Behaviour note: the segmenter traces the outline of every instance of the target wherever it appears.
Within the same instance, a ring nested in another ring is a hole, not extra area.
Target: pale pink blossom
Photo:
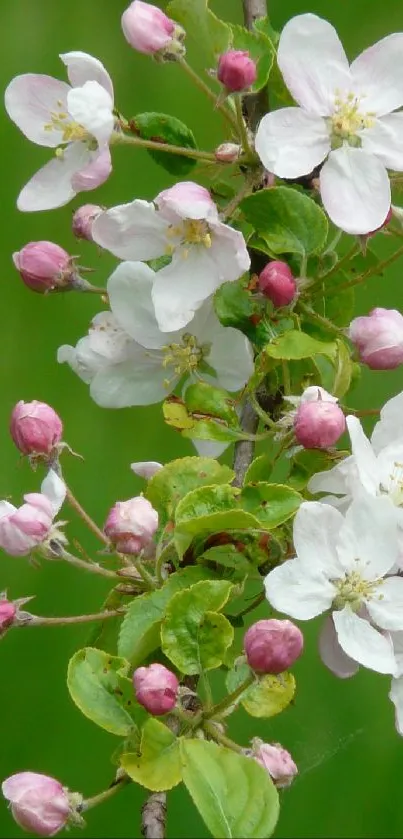
[[[158,526],[158,514],[149,501],[142,496],[138,496],[128,500],[116,502],[109,512],[104,528],[106,534],[118,551],[127,554],[138,554],[151,542]]]
[[[13,261],[25,285],[35,292],[45,293],[55,288],[67,285],[75,273],[70,255],[61,247],[50,241],[29,242],[20,251],[13,254]]]
[[[289,620],[268,619],[258,621],[250,626],[244,637],[244,650],[249,665],[255,672],[276,675],[289,668],[303,652],[303,636],[301,630]]]
[[[78,239],[83,239],[89,241],[93,241],[92,236],[92,226],[94,221],[103,210],[101,206],[90,204],[85,204],[77,209],[73,215],[72,224],[72,229],[74,236]]]
[[[257,738],[252,741],[253,749],[253,755],[256,761],[265,768],[277,787],[281,789],[290,786],[295,777],[298,773],[298,769],[289,752],[278,743],[265,743]]]
[[[327,448],[334,445],[343,433],[345,429],[346,425],[344,413],[338,405],[334,402],[320,400],[301,402],[296,414],[294,422],[294,431],[297,442],[305,448]]]
[[[51,406],[39,401],[25,402],[21,400],[17,403],[12,412],[10,420],[10,431],[12,439],[21,453],[25,455],[40,454],[49,455],[61,441],[63,426],[61,419]]]
[[[135,670],[133,676],[133,682],[137,701],[148,711],[155,716],[160,716],[166,714],[175,707],[179,686],[179,682],[175,674],[160,663],[154,663],[146,667],[140,667]]]
[[[23,556],[28,554],[47,540],[53,531],[53,519],[58,512],[65,498],[65,484],[51,468],[42,483],[41,488],[41,493],[29,493],[24,496],[24,504],[18,508],[6,500],[0,501],[0,547],[7,553],[13,556]]]
[[[360,360],[372,369],[378,370],[393,369],[403,363],[403,317],[401,313],[394,309],[375,308],[366,316],[359,316],[352,321],[348,330],[348,336],[357,349]]]
[[[19,826],[24,830],[30,833],[34,833],[40,836],[53,836],[61,830],[68,822],[71,810],[67,792],[60,782],[53,778],[42,774],[30,772],[22,772],[11,776],[2,783],[2,794],[10,802],[12,815]]]
[[[184,37],[184,31],[159,8],[141,0],[134,0],[124,12],[121,19],[122,28],[125,38],[132,47],[143,54],[153,55],[169,51],[179,34]]]

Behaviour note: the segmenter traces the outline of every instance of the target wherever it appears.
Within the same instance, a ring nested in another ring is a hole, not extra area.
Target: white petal
[[[92,236],[95,242],[121,259],[137,261],[147,260],[158,257],[166,253],[168,244],[166,237],[167,224],[159,215],[153,204],[142,200],[135,200],[134,202],[117,206],[100,214],[94,222],[92,228]]]
[[[307,574],[323,573],[329,578],[340,576],[341,569],[335,545],[337,536],[343,523],[343,517],[340,512],[333,507],[317,502],[303,502],[300,507],[294,519],[293,537],[295,550],[299,561]]]
[[[393,648],[390,636],[386,637],[376,630],[365,620],[357,616],[347,605],[343,610],[333,612],[333,618],[339,643],[349,657],[366,667],[381,673],[392,674],[396,673],[396,663],[393,652]]]
[[[62,157],[55,157],[37,172],[25,186],[18,197],[17,206],[19,210],[27,212],[51,209],[63,206],[69,202],[76,194],[72,186],[72,178],[75,172],[83,167],[88,159],[89,152],[84,143],[73,143],[65,149]]]
[[[242,276],[250,267],[250,258],[244,237],[242,233],[220,222],[210,222],[211,240],[211,247],[209,251],[209,257],[214,261],[216,269],[219,273],[221,282],[235,280]]]
[[[354,469],[354,459],[350,456],[335,466],[331,469],[314,474],[311,478],[307,485],[308,491],[313,494],[319,492],[333,493],[343,495],[348,493],[349,487],[348,479]]]
[[[158,349],[178,339],[178,333],[162,333],[158,326],[152,301],[152,286],[156,276],[155,272],[148,266],[140,262],[122,262],[108,280],[107,287],[111,308],[118,322],[132,338],[144,347]]]
[[[397,632],[393,632],[391,635],[395,657],[396,659],[398,670],[398,675],[403,675],[403,634],[402,630]]]
[[[66,83],[46,75],[26,74],[15,77],[8,86],[5,93],[5,106],[9,116],[13,120],[28,139],[37,144],[49,147],[56,147],[62,142],[63,132],[57,129],[45,130],[44,126],[51,122],[51,114],[67,113],[67,95],[71,87]]]
[[[371,445],[363,430],[362,426],[358,418],[350,415],[346,417],[346,422],[352,446],[352,454],[355,460],[355,465],[358,471],[358,477],[366,491],[371,494],[376,494],[379,486],[379,473],[377,460]]]
[[[328,615],[325,619],[320,632],[319,639],[319,650],[322,661],[335,675],[342,679],[349,678],[355,675],[359,669],[359,665],[345,653],[339,644],[334,624],[332,615]]]
[[[391,576],[384,580],[375,591],[373,597],[366,599],[366,605],[373,622],[383,629],[395,631],[399,630],[403,630],[403,578],[395,576]]]
[[[380,415],[380,420],[375,426],[371,438],[371,442],[375,452],[378,453],[396,439],[403,438],[403,391],[385,403],[381,410]]]
[[[403,438],[399,441],[393,442],[379,453],[377,460],[379,480],[378,488],[383,492],[388,492],[394,504],[400,504],[402,500],[403,478]]]
[[[148,480],[155,474],[163,468],[163,464],[158,462],[150,461],[146,461],[144,462],[136,462],[131,464],[130,467],[135,474]]]
[[[299,177],[311,173],[314,168],[324,160],[330,150],[329,132],[324,119],[299,108],[290,107],[274,111],[264,116],[259,125],[255,140],[256,151],[266,169],[279,177],[290,178]]]
[[[398,734],[403,735],[403,677],[399,678],[393,678],[391,682],[391,688],[389,693],[389,697],[394,705],[395,707],[395,723]]]
[[[252,374],[254,367],[252,346],[245,336],[238,330],[228,327],[223,327],[211,307],[210,317],[204,326],[203,331],[200,335],[193,328],[193,322],[189,326],[189,331],[193,334],[197,334],[200,341],[211,342],[210,350],[206,358],[207,363],[215,370],[219,386],[233,392],[244,386]]]
[[[130,358],[118,364],[104,367],[96,374],[90,386],[90,393],[95,402],[102,407],[109,408],[122,408],[137,405],[150,405],[162,401],[168,394],[170,389],[165,387],[166,371],[163,367],[158,353],[138,347],[137,352]],[[174,381],[172,387],[176,386]]]
[[[194,246],[185,251],[179,248],[175,253],[170,264],[156,273],[152,291],[152,298],[159,327],[163,333],[181,329],[191,321],[195,313],[220,284],[220,278],[214,261],[210,258],[208,248]]]
[[[96,81],[88,81],[81,87],[76,87],[69,91],[67,98],[68,110],[74,121],[87,130],[97,141],[100,144],[109,140],[114,126],[114,117],[112,112],[113,106],[113,101],[109,93]]]
[[[47,474],[41,485],[41,492],[48,498],[51,503],[53,511],[53,516],[57,515],[63,504],[66,496],[66,487],[64,482],[60,477],[53,469],[49,469]]]
[[[214,221],[218,220],[218,210],[207,189],[194,182],[189,181],[177,183],[172,187],[159,193],[155,199],[155,203],[162,215],[171,223],[177,223],[184,219],[192,219],[196,220],[203,219],[210,221]]]
[[[334,586],[323,576],[312,577],[308,575],[305,567],[297,560],[288,560],[269,573],[264,580],[265,591],[267,599],[276,610],[301,620],[308,620],[315,617],[330,608],[336,592]]]
[[[94,189],[105,182],[111,173],[112,166],[111,154],[107,145],[102,148],[89,152],[89,162],[81,169],[73,174],[72,179],[72,186],[76,192],[86,191]]]
[[[361,149],[344,146],[330,153],[320,173],[320,188],[323,204],[330,218],[336,226],[349,234],[362,234],[372,232],[382,225],[390,208],[391,198],[389,179],[385,168],[379,160]]]
[[[403,112],[387,115],[376,121],[374,126],[361,132],[362,144],[362,148],[367,152],[376,156],[386,168],[393,169],[399,171],[403,171]]]
[[[113,100],[113,86],[111,78],[103,65],[99,60],[88,54],[80,51],[74,51],[59,55],[67,69],[68,77],[73,87],[80,87],[90,80],[97,81],[110,95]]]
[[[354,91],[359,91],[363,96],[362,106],[369,112],[375,112],[378,116],[389,113],[403,105],[403,33],[395,33],[382,39],[359,55],[352,64],[350,68]]]
[[[11,513],[16,512],[17,508],[12,504],[9,502],[5,500],[1,500],[0,503],[0,519],[10,514]]]
[[[192,439],[191,442],[200,457],[207,457],[216,458],[220,457],[223,452],[231,445],[229,442],[225,443],[220,443],[212,441],[206,440],[202,440]]]
[[[398,557],[398,537],[395,510],[389,499],[385,497],[374,497],[364,492],[354,498],[348,510],[337,538],[337,549],[339,560],[347,572],[357,571],[367,580],[376,580],[382,577],[392,568]]]
[[[350,87],[349,65],[342,45],[336,31],[330,23],[312,14],[302,14],[291,19],[283,29],[280,39],[277,58],[279,66],[287,86],[298,104],[308,111],[321,116],[328,116],[333,112],[334,98],[336,89],[342,91]]]

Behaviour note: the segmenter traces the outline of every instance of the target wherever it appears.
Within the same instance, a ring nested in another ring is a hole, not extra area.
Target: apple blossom
[[[267,264],[260,274],[258,284],[259,289],[265,297],[271,300],[274,306],[279,307],[286,306],[293,302],[297,293],[297,284],[287,263],[279,260],[273,260]]]
[[[163,332],[172,332],[186,326],[203,303],[223,282],[237,279],[250,267],[250,259],[242,233],[222,223],[219,219],[217,208],[206,189],[193,182],[181,182],[159,194],[153,203],[139,200],[110,209],[100,215],[93,224],[93,240],[123,260],[145,261],[165,255],[173,256],[170,264],[163,267],[156,274],[152,290],[152,299],[159,328]]]
[[[59,511],[65,497],[65,484],[51,468],[42,483],[41,488],[41,493],[29,493],[23,496],[25,502],[19,509],[6,500],[0,501],[0,548],[12,556],[25,556],[54,535],[60,536],[53,526],[53,518]]]
[[[12,412],[10,420],[10,431],[12,439],[21,453],[25,455],[50,455],[61,441],[63,430],[63,425],[61,419],[51,406],[39,401],[25,402],[21,400],[17,403]]]
[[[127,554],[137,554],[148,545],[153,538],[158,526],[158,514],[149,501],[142,496],[138,496],[125,501],[117,501],[109,512],[104,528],[105,533],[119,552]]]
[[[20,251],[13,254],[13,261],[25,285],[35,292],[45,293],[56,288],[61,288],[68,285],[74,277],[75,273],[70,255],[64,249],[49,241],[36,241],[25,245]]]
[[[141,53],[169,58],[179,55],[184,55],[185,49],[182,43],[186,33],[176,22],[171,19],[158,7],[140,0],[134,0],[124,12],[121,19],[123,34],[130,45]]]
[[[263,117],[256,136],[256,150],[264,166],[278,177],[292,179],[307,175],[324,162],[319,175],[321,197],[326,211],[335,225],[350,234],[366,234],[383,225],[391,205],[391,193],[387,169],[403,171],[403,116],[396,110],[403,105],[403,32],[387,36],[365,51],[349,66],[345,53],[334,28],[326,21],[312,14],[302,14],[291,19],[284,28],[279,41],[277,59],[284,81],[299,106],[280,109]]]
[[[398,733],[403,736],[403,632],[392,632],[392,636],[393,647],[397,664],[397,671],[391,682],[389,697],[395,707],[395,722]]]
[[[148,711],[155,716],[160,716],[165,714],[172,710],[175,706],[179,687],[179,683],[175,674],[163,665],[158,663],[153,663],[147,667],[140,667],[135,670],[133,676],[133,682],[137,701]]]
[[[253,750],[253,755],[256,761],[262,765],[267,771],[277,787],[281,789],[290,786],[293,780],[298,773],[298,769],[289,752],[278,743],[267,744],[262,741],[258,738],[254,738],[252,742]]]
[[[228,93],[233,93],[242,91],[250,87],[256,81],[257,75],[257,70],[255,61],[251,58],[248,51],[236,50],[229,50],[221,55],[219,59],[217,71],[217,78],[226,89]]]
[[[357,349],[360,361],[372,369],[378,370],[393,369],[403,362],[403,317],[401,313],[394,309],[374,308],[369,315],[356,317],[351,323],[348,330],[348,336]]]
[[[309,620],[330,609],[338,643],[346,655],[354,661],[378,672],[396,674],[396,664],[389,632],[403,629],[403,578],[389,575],[396,562],[399,550],[397,528],[392,506],[387,499],[362,494],[354,498],[345,516],[332,506],[316,502],[304,502],[296,514],[293,533],[296,556],[271,571],[265,579],[266,596],[274,608],[300,620]]]
[[[244,637],[244,649],[249,666],[256,672],[276,675],[290,667],[301,654],[303,647],[303,635],[299,628],[290,621],[270,619],[258,621],[250,626]]]
[[[111,172],[111,159],[108,145],[114,128],[113,101],[113,86],[109,75],[99,60],[83,52],[78,51],[59,55],[66,67],[70,85],[46,75],[28,74],[15,77],[6,88],[5,101],[7,113],[29,140],[37,144],[55,149],[55,157],[36,173],[23,189],[17,201],[18,208],[23,211],[33,211],[51,209],[65,205],[79,192],[93,189],[105,181]]]
[[[93,241],[92,236],[92,227],[93,223],[100,213],[103,212],[103,208],[97,205],[91,204],[85,204],[78,208],[73,215],[72,224],[72,229],[74,236],[78,239],[83,239],[89,241]]]
[[[43,836],[53,836],[66,826],[71,813],[71,809],[67,792],[60,782],[46,775],[30,772],[22,772],[11,776],[2,783],[2,792],[5,798],[10,802],[12,815],[19,826],[28,832]]]
[[[0,597],[0,638],[4,631],[12,625],[17,613],[17,609],[14,603],[10,601],[3,597]]]
[[[154,312],[152,297],[156,274],[148,266],[141,263],[122,262],[110,277],[107,286],[112,313],[102,312],[94,318],[88,336],[80,340],[75,348],[68,346],[59,347],[58,362],[68,362],[74,371],[86,382],[90,384],[90,393],[95,402],[104,407],[124,407],[132,405],[147,405],[163,400],[184,376],[192,378],[205,376],[211,381],[211,367],[215,372],[217,384],[235,392],[245,384],[253,370],[253,354],[248,340],[238,330],[223,327],[217,319],[210,301],[206,301],[188,326],[179,331],[168,333],[160,331]]]
[[[296,414],[294,422],[294,431],[297,442],[305,448],[327,448],[334,445],[343,433],[345,429],[345,419],[344,414],[340,407],[334,402],[326,401],[319,399],[315,401],[305,401],[301,402]]]

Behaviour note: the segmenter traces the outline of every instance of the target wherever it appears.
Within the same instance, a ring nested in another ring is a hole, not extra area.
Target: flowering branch
[[[212,163],[220,165],[220,161],[218,161],[213,153],[206,152],[186,147],[177,146],[172,144],[143,139],[135,136],[116,132],[112,135],[111,142],[114,145],[130,145],[155,151],[164,152],[181,156],[185,156],[191,159],[198,160],[207,163]]]

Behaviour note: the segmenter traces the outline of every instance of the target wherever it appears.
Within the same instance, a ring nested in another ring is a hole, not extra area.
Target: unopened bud
[[[21,453],[25,455],[49,455],[61,441],[63,427],[61,419],[51,406],[36,400],[30,402],[18,401],[11,414],[10,427],[11,437]]]
[[[403,316],[399,311],[392,309],[375,308],[366,316],[361,316],[354,319],[349,326],[348,335],[358,351],[360,360],[372,369],[381,370],[394,369],[403,362]]]
[[[305,448],[309,449],[322,448],[328,448],[336,443],[345,430],[346,423],[343,412],[336,401],[326,401],[321,398],[316,400],[302,400],[299,406],[294,419],[294,431],[297,442]]]
[[[93,241],[92,234],[92,227],[95,220],[103,211],[103,208],[97,205],[91,204],[85,204],[76,210],[73,216],[72,223],[72,229],[74,236],[78,239],[83,239],[89,241]]]
[[[257,738],[252,741],[253,751],[253,755],[256,761],[264,767],[278,788],[284,788],[290,786],[293,780],[298,773],[298,769],[289,752],[278,743],[268,744],[263,742]]]
[[[185,49],[182,43],[186,33],[176,22],[171,19],[159,8],[141,0],[134,0],[122,15],[121,21],[123,33],[129,44],[140,53],[151,55],[159,54],[167,58],[185,54]]]
[[[270,299],[275,307],[281,307],[289,305],[295,299],[297,291],[297,284],[288,265],[282,261],[276,260],[268,263],[260,274],[258,283],[259,289],[263,295]]]
[[[226,89],[228,93],[233,93],[242,91],[250,87],[256,81],[257,75],[257,71],[256,64],[250,56],[248,51],[234,50],[230,50],[220,56],[218,65],[217,74],[218,79]]]
[[[37,293],[45,293],[53,289],[68,286],[74,274],[71,258],[64,249],[49,241],[30,242],[18,252],[13,253],[13,261],[25,285]]]
[[[108,515],[104,528],[105,533],[119,552],[127,554],[137,554],[150,543],[158,527],[158,514],[149,501],[142,496],[138,496],[129,500],[115,503]]]
[[[0,601],[0,637],[5,631],[5,630],[13,624],[15,617],[17,613],[17,608],[13,602],[2,598]]]
[[[297,626],[288,620],[267,619],[258,621],[249,628],[244,637],[244,647],[247,660],[251,669],[258,673],[277,675],[290,667],[301,654],[303,649],[303,635]]]
[[[45,775],[29,772],[21,772],[10,777],[2,783],[2,792],[5,798],[10,802],[12,815],[19,826],[25,831],[42,836],[52,836],[59,832],[67,823],[71,814],[71,808],[67,792],[60,782]]]
[[[222,143],[215,151],[215,157],[218,162],[229,163],[235,162],[239,157],[241,149],[239,145],[232,143]]]
[[[148,711],[155,716],[160,716],[165,714],[172,710],[175,706],[179,687],[179,683],[177,677],[163,665],[158,663],[154,663],[146,667],[140,667],[135,670],[133,676],[133,682],[137,701]]]

